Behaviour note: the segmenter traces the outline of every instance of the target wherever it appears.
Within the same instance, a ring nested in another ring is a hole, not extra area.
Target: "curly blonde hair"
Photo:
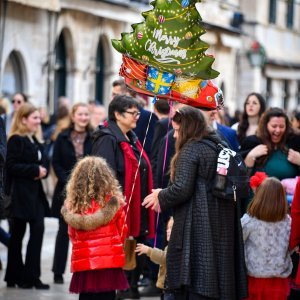
[[[123,197],[118,180],[115,177],[112,170],[108,165],[104,158],[88,156],[80,160],[75,166],[72,172],[66,188],[66,199],[65,203],[69,210],[75,213],[84,213],[87,209],[91,207],[91,200],[93,199],[103,207],[106,203],[106,199],[107,195],[114,196],[119,199],[123,199]]]

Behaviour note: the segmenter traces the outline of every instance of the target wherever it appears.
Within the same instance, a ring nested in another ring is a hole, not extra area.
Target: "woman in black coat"
[[[14,287],[17,285],[24,288],[48,289],[50,285],[44,284],[40,281],[41,270],[40,265],[42,244],[44,229],[44,217],[49,214],[49,206],[42,186],[41,179],[47,175],[46,163],[43,153],[43,148],[35,135],[40,125],[40,115],[38,111],[32,104],[26,103],[19,109],[12,127],[7,146],[7,159],[6,163],[7,181],[11,193],[12,205],[12,220],[11,237],[8,250],[8,259],[5,279],[8,287]],[[30,227],[30,234],[26,254],[25,263],[23,263],[22,256],[22,243],[26,229],[27,222]]]
[[[171,164],[171,184],[163,190],[157,189],[143,201],[143,205],[158,210],[159,206],[162,211],[173,208],[174,216],[174,223],[168,247],[167,258],[167,286],[175,295],[175,299],[188,300],[212,299],[231,300],[246,298],[247,294],[247,283],[240,221],[236,214],[236,202],[214,197],[210,187],[216,173],[217,161],[217,152],[211,150],[211,147],[200,141],[206,139],[213,144],[221,142],[215,133],[206,125],[205,118],[199,110],[189,107],[183,107],[174,115],[173,122],[174,136],[176,140],[176,153]]]
[[[54,192],[52,206],[51,208],[52,216],[59,218],[59,228],[57,233],[52,270],[54,274],[54,283],[64,283],[63,276],[65,271],[68,253],[69,244],[68,227],[60,213],[65,197],[65,187],[69,176],[74,166],[79,159],[91,153],[92,143],[90,131],[91,129],[89,122],[90,122],[90,115],[87,104],[81,103],[77,103],[72,107],[69,128],[60,133],[55,141],[53,155],[52,163],[54,171],[58,179]]]

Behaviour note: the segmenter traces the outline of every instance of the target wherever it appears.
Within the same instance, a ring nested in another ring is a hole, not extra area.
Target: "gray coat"
[[[193,141],[184,146],[177,162],[174,182],[170,186],[159,193],[159,201],[162,211],[173,208],[174,212],[174,223],[169,244],[167,256],[167,273],[169,288],[178,289],[185,286],[192,292],[208,297],[225,300],[241,299],[247,296],[247,283],[241,227],[235,203],[227,200],[215,198],[211,193],[210,186],[216,172],[217,158],[217,153],[204,143]],[[219,139],[215,135],[213,139]]]

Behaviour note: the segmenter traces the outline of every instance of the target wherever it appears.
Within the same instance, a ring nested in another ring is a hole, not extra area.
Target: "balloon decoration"
[[[214,57],[205,53],[209,45],[200,39],[205,32],[200,24],[201,18],[195,6],[200,0],[156,0],[151,3],[153,9],[142,14],[145,19],[142,23],[132,25],[133,31],[129,33],[122,33],[122,40],[112,40],[113,47],[119,52],[123,54],[123,62],[119,74],[124,77],[126,85],[136,92],[163,99],[169,99],[184,103],[192,106],[213,109],[223,107],[223,96],[221,91],[210,79],[216,78],[219,73],[211,68],[214,61]]]

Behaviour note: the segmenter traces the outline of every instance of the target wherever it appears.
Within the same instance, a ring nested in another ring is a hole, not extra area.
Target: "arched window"
[[[272,24],[276,24],[276,16],[277,4],[277,0],[269,0],[269,23]]]
[[[284,80],[283,86],[284,86],[283,104],[285,110],[287,110],[289,106],[289,100],[290,96],[289,87],[289,82],[288,80]]]
[[[55,51],[56,58],[55,59],[55,75],[54,96],[54,109],[56,110],[58,106],[58,100],[60,96],[66,96],[66,73],[67,75],[66,66],[67,68],[66,61],[66,48],[63,33],[61,33],[58,40],[56,44]]]
[[[23,71],[21,59],[19,53],[16,51],[12,51],[9,56],[5,64],[2,83],[1,91],[4,96],[10,96],[19,91],[24,93],[25,87],[25,82],[24,73]]]
[[[103,95],[105,77],[104,79],[104,75],[105,71],[104,54],[104,49],[102,40],[101,38],[98,44],[96,56],[95,83],[95,100],[100,103],[103,104],[103,100],[104,94]]]
[[[287,8],[286,23],[287,27],[292,29],[294,24],[294,8],[295,10],[294,5],[294,0],[287,0]]]

